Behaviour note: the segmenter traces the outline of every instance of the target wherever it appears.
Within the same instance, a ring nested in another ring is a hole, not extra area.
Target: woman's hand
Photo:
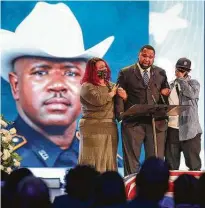
[[[117,94],[125,101],[126,101],[128,96],[126,92],[123,88],[121,88],[121,87],[117,89]]]
[[[112,97],[114,97],[115,96],[117,92],[117,88],[120,86],[115,84],[112,89],[110,93],[109,91],[109,95]]]

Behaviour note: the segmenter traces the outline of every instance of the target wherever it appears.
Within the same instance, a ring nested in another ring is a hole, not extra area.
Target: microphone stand
[[[158,157],[158,148],[157,143],[156,130],[155,117],[153,113],[151,114],[152,116],[152,124],[153,130],[154,144],[155,152],[155,156]],[[164,105],[167,105],[161,93],[156,84],[155,82],[155,86],[158,91],[159,94]],[[155,105],[157,105],[156,99],[155,98],[153,94],[151,95]]]
[[[152,125],[153,129],[154,143],[155,156],[158,157],[158,149],[157,142],[156,131],[155,118],[152,113]]]
[[[158,148],[157,141],[156,130],[155,117],[153,113],[151,113],[152,121],[153,134],[154,140],[154,146],[155,156],[158,157]],[[154,104],[157,106],[157,103],[155,98],[153,94],[151,94]],[[149,86],[148,85],[148,89],[152,92]]]

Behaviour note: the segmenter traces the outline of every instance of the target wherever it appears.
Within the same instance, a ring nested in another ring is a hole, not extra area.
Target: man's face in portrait
[[[30,57],[20,57],[14,63],[14,72],[9,74],[9,78],[12,90],[13,96],[16,101],[19,114],[23,117],[28,118],[32,122],[39,126],[68,126],[76,120],[79,115],[81,110],[80,105],[80,98],[79,94],[81,85],[80,82],[84,73],[86,62],[82,60],[67,60],[53,59]]]
[[[149,68],[154,62],[155,55],[153,50],[145,48],[139,53],[139,63],[142,68],[145,69]]]

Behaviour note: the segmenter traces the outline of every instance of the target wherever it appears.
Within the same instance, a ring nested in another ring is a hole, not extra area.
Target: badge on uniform
[[[13,127],[8,126],[13,124],[11,123],[13,122],[10,122],[6,121],[2,115],[0,117],[1,130],[0,131],[3,137],[2,139],[3,139],[7,142],[8,142],[12,141],[13,145],[12,144],[13,148],[13,152],[14,151],[22,146],[27,143],[27,140],[22,136],[15,133],[17,132],[16,129]]]
[[[44,161],[48,159],[49,157],[49,156],[45,150],[42,150],[38,151],[39,154]]]
[[[15,150],[21,147],[22,146],[27,143],[27,139],[26,141],[25,137],[15,134],[14,136],[13,134],[12,141],[15,145],[13,150]]]

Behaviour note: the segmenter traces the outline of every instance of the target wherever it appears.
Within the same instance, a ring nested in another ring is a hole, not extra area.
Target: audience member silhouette
[[[168,189],[169,173],[169,171],[167,163],[163,161],[164,160],[155,157],[151,157],[146,160],[145,161],[136,177],[136,189],[137,195],[135,199],[131,201],[128,205],[129,208],[139,207],[148,208],[152,208],[159,207],[159,202],[164,196]]]
[[[110,207],[114,208],[115,207],[119,208],[127,206],[126,205],[126,198],[124,182],[122,177],[117,172],[113,171],[109,171],[103,173],[97,178],[95,192],[95,207],[101,208],[104,207]]]
[[[94,199],[93,194],[94,196],[94,189],[96,178],[100,173],[96,171],[94,167],[86,165],[79,165],[74,168],[69,170],[67,173],[65,177],[65,191],[67,194],[55,197],[53,204],[53,207],[58,208],[68,207],[73,208],[81,208],[90,207],[93,203]]]
[[[198,194],[197,192],[198,197],[198,201],[200,205],[201,208],[205,208],[205,195],[204,197],[205,193],[205,171],[200,177],[198,181]]]
[[[6,182],[2,190],[2,208],[5,207],[10,207],[14,206],[12,205],[14,200],[13,201],[15,194],[16,194],[18,185],[21,180],[28,176],[32,176],[33,175],[31,171],[29,169],[25,168],[19,168],[21,169],[17,169],[12,172],[11,173],[8,177]]]
[[[198,179],[197,179],[192,175],[186,174],[182,174],[184,175],[180,175],[174,182],[174,197],[175,207],[180,208],[185,208],[183,207],[192,208],[197,207],[197,191]]]
[[[33,176],[29,176],[25,178],[18,184],[18,187],[15,199],[15,208],[41,208],[39,207],[46,208],[50,208],[51,206],[49,191],[49,189],[48,187],[42,179]]]

